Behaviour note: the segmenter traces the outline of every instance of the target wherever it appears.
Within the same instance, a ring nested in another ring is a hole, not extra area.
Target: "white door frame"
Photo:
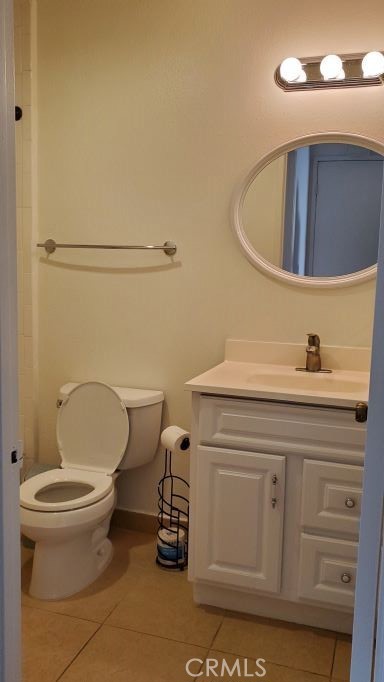
[[[372,348],[367,437],[364,466],[364,480],[361,517],[353,637],[351,677],[349,682],[384,682],[384,673],[382,665],[378,659],[375,672],[373,672],[374,664],[375,638],[378,634],[378,648],[375,655],[382,655],[382,641],[384,610],[383,579],[381,559],[383,524],[384,478],[384,289],[384,197],[382,202],[380,236],[377,273],[374,323]],[[378,620],[378,629],[376,625],[376,615]]]
[[[15,156],[15,129],[13,27],[13,0],[0,0],[0,519],[0,682],[17,682],[21,679],[20,668],[20,557],[19,492],[18,415],[17,356],[18,352],[17,323],[16,229]]]

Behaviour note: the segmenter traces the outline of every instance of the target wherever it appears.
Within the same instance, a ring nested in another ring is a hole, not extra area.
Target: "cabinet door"
[[[277,593],[280,588],[282,537],[284,502],[285,457],[199,446],[197,454],[197,471],[195,507],[195,565],[197,578],[231,586]]]

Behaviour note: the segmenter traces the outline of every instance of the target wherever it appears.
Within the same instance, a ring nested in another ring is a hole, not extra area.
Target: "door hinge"
[[[273,474],[272,477],[272,481],[273,491],[271,500],[272,508],[275,509],[278,500],[276,494],[276,489],[278,481],[278,478],[276,474]]]

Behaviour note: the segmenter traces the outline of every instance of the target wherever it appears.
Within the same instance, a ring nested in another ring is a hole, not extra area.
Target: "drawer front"
[[[324,531],[338,532],[358,536],[361,507],[363,476],[363,467],[351,465],[317,461],[313,460],[304,460],[301,522],[303,526]]]
[[[242,400],[202,396],[199,427],[199,440],[201,444],[234,447],[240,449],[256,449],[265,451],[304,454],[311,452],[322,458],[333,457],[348,457],[349,461],[355,457],[359,464],[363,457],[365,440],[365,426],[356,422],[353,411],[344,411],[333,408],[313,407],[255,400]]]
[[[332,605],[353,608],[355,589],[358,544],[350,541],[316,537],[311,535],[301,534],[301,548],[299,570],[299,582],[298,591],[299,597]]]

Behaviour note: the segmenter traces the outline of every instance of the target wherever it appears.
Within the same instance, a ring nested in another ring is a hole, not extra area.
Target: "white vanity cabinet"
[[[356,423],[353,407],[299,404],[294,402],[212,395],[194,392],[191,461],[190,579],[194,582],[195,599],[202,603],[346,631],[351,629],[356,568],[365,435],[365,424]]]

